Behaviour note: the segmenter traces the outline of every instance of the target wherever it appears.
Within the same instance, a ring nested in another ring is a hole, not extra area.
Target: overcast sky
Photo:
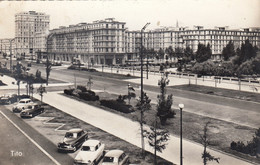
[[[88,1],[33,1],[27,2],[23,1],[19,2],[4,1],[0,1],[0,38],[7,38],[14,37],[15,29],[14,17],[15,13],[35,10],[33,11],[44,12],[50,15],[50,29],[56,28],[60,26],[67,26],[71,24],[76,24],[82,22],[90,23],[96,20],[100,20],[106,18],[115,18],[116,20],[126,22],[126,26],[131,30],[140,30],[147,22],[151,23],[147,29],[153,29],[162,26],[176,26],[177,19],[180,26],[185,26],[192,27],[195,25],[200,25],[213,28],[216,26],[228,26],[232,28],[260,27],[260,0],[134,0],[125,1],[121,0],[105,0],[101,1],[95,0],[90,0]]]

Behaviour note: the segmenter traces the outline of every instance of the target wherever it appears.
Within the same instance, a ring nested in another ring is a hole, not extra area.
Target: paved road
[[[0,152],[0,164],[3,165],[48,165],[68,165],[73,163],[73,158],[66,154],[62,154],[57,152],[56,145],[47,139],[42,135],[27,124],[22,119],[15,115],[2,105],[0,107],[0,147],[1,145]]]
[[[259,128],[260,122],[259,118],[260,114],[259,103],[250,102],[241,100],[233,99],[226,98],[217,96],[207,95],[194,92],[186,91],[175,89],[168,88],[168,93],[173,94],[174,98],[173,107],[178,108],[178,103],[184,103],[185,105],[184,111],[186,111],[197,114],[226,121],[235,123],[241,125],[248,126],[254,128]],[[68,70],[63,67],[55,67],[51,72],[51,77],[58,80],[71,83],[77,82],[77,84],[81,84],[86,85],[88,81],[90,74],[93,78],[93,89],[101,90],[105,90],[109,92],[120,94],[127,94],[127,84],[129,84],[128,80],[120,80],[108,77],[96,76],[92,73],[88,72],[73,70]],[[157,103],[157,95],[159,92],[159,88],[147,84],[151,84],[155,81],[157,82],[159,81],[152,78],[154,77],[150,76],[150,79],[145,81],[144,89],[146,93],[147,92],[153,103]],[[137,90],[136,93],[138,98],[140,94],[140,90],[138,90],[140,84],[138,79],[131,83]],[[41,65],[36,67],[41,70],[43,77],[45,74],[45,68]],[[34,64],[30,72],[35,73],[37,69]],[[178,79],[175,80],[178,81]]]

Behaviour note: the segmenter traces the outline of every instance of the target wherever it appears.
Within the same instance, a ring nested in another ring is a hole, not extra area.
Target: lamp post
[[[184,107],[184,104],[179,104],[180,112],[180,165],[183,165],[183,155],[182,140],[182,111]]]
[[[28,79],[28,75],[29,71],[28,70],[26,71],[27,75],[27,81],[26,94],[28,95],[29,84]]]
[[[140,52],[141,68],[141,107],[143,104],[143,97],[144,99],[143,90],[143,43],[142,39],[143,41],[142,34],[143,32],[150,23],[146,23],[146,24],[141,30],[141,47]],[[141,110],[141,138],[142,152],[143,157],[144,155],[144,144],[143,129],[143,110]]]
[[[8,40],[10,41],[10,70],[12,73],[12,40],[13,42],[15,38],[13,39]]]

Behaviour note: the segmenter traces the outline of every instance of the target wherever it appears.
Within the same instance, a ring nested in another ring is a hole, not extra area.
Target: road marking
[[[22,130],[10,119],[1,111],[0,112],[10,123],[11,123],[23,134],[37,147],[47,156],[57,165],[62,165],[56,160],[48,153],[38,144],[31,138]]]

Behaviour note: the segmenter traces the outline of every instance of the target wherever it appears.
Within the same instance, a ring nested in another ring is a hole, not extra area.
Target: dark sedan
[[[88,133],[79,128],[75,128],[66,132],[65,136],[62,143],[58,143],[58,151],[67,151],[74,152],[79,148],[80,148],[83,143],[88,139]]]
[[[29,105],[27,109],[23,110],[20,112],[20,116],[24,118],[25,117],[33,117],[44,112],[44,109],[40,104],[34,103],[31,105]]]

